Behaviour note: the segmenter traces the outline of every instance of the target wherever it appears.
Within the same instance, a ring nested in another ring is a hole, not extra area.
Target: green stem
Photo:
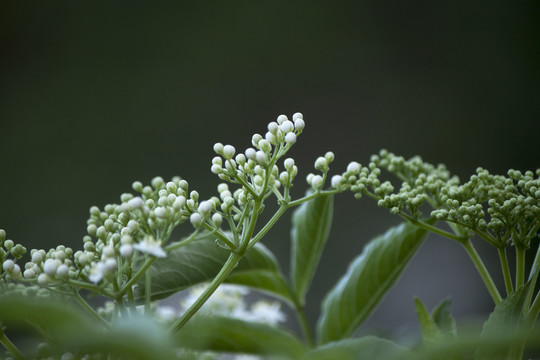
[[[466,239],[468,240],[461,242],[466,251],[469,256],[473,262],[483,281],[492,298],[497,306],[502,300],[501,296],[495,284],[483,262],[470,239]]]
[[[531,283],[529,286],[528,292],[526,298],[524,305],[527,310],[529,309],[536,285],[538,277],[539,277],[540,269],[539,270],[540,264],[540,244],[539,244],[531,269],[531,271],[529,275],[529,280]]]
[[[463,244],[469,240],[466,238],[457,236],[451,233],[431,225],[423,221],[413,219],[413,218],[401,212],[400,216],[415,225],[432,232],[442,236],[459,242]]]
[[[230,273],[236,266],[239,261],[243,255],[236,253],[231,253],[229,257],[219,273],[205,290],[199,297],[175,323],[169,328],[169,332],[173,334],[179,331],[191,318],[202,306],[210,297],[215,291],[224,281]]]
[[[308,342],[309,346],[313,348],[315,344],[313,336],[310,329],[304,309],[301,305],[297,304],[295,304],[296,313],[297,317],[302,329],[303,333],[305,337]]]
[[[145,260],[145,262],[137,272],[127,283],[123,285],[115,297],[120,297],[124,295],[127,291],[130,288],[143,276],[146,271],[152,264],[153,262],[157,260],[157,258],[155,257],[149,257],[151,258]]]
[[[288,208],[288,206],[284,204],[277,211],[268,222],[257,234],[250,242],[247,249],[251,248],[253,246],[264,237],[264,236],[273,226]]]
[[[151,275],[151,271],[146,271],[145,274],[145,305],[144,307],[145,311],[145,315],[149,315],[150,314],[151,296],[151,279],[152,281]]]
[[[94,318],[103,325],[106,329],[110,329],[110,324],[97,313],[94,308],[87,303],[80,295],[77,291],[74,291],[74,297],[81,307],[82,307]]]
[[[0,343],[8,350],[10,354],[16,358],[18,360],[23,360],[27,359],[24,356],[16,346],[11,341],[4,332],[4,328],[0,322]]]
[[[506,248],[498,248],[498,252],[503,273],[505,284],[506,292],[507,296],[511,294],[514,291],[509,267],[507,259]]]
[[[517,289],[524,284],[525,272],[525,249],[519,246],[516,246],[516,289]]]
[[[72,286],[78,288],[89,290],[93,292],[97,293],[110,298],[114,298],[116,296],[115,295],[95,285],[90,284],[82,281],[76,280],[71,280],[71,279],[67,282]]]

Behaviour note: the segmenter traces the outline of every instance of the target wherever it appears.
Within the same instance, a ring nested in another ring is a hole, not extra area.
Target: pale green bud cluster
[[[18,259],[25,255],[27,251],[25,247],[19,244],[17,244],[12,240],[6,238],[6,233],[4,229],[0,229],[0,265],[1,263],[0,272],[0,282],[4,279],[8,280],[12,278],[17,279],[21,278],[22,274],[20,266],[16,263]]]
[[[364,193],[377,200],[378,205],[389,209],[391,213],[408,216],[416,220],[421,218],[426,206],[434,208],[428,214],[435,219],[460,225],[464,236],[471,236],[475,231],[495,246],[501,248],[510,243],[527,248],[532,238],[536,236],[540,227],[540,190],[539,170],[535,173],[528,171],[524,173],[511,169],[506,176],[489,174],[487,170],[481,168],[465,183],[461,184],[456,176],[452,176],[444,165],[434,165],[424,162],[418,155],[408,160],[382,149],[378,155],[373,155],[368,166],[364,167],[355,162],[350,163],[345,173],[332,177],[332,186],[339,190],[351,189],[359,199]],[[395,175],[402,183],[396,193],[391,182],[380,180],[381,168]]]
[[[325,156],[321,156],[316,159],[314,164],[314,168],[320,171],[322,175],[311,173],[309,173],[306,178],[307,184],[315,191],[320,191],[324,186],[325,180],[326,180],[330,165],[334,161],[335,155],[331,152],[326,152]]]
[[[452,184],[442,188],[440,198],[444,205],[442,209],[433,211],[431,215],[440,220],[445,220],[464,225],[472,229],[487,233],[491,238],[493,244],[499,247],[504,247],[509,242],[524,248],[528,248],[531,240],[538,232],[540,225],[540,170],[536,170],[536,176],[531,170],[524,173],[516,170],[509,170],[507,176],[490,174],[486,169],[478,168],[476,174],[472,176],[469,181],[461,185]]]

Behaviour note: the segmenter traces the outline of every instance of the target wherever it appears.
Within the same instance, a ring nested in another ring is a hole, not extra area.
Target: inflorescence
[[[35,249],[30,250],[30,259],[22,268],[16,263],[26,254],[26,249],[21,245],[5,239],[5,231],[0,230],[0,259],[2,264],[0,279],[40,285],[44,287],[87,284],[86,288],[107,295],[121,295],[132,289],[125,289],[146,259],[165,257],[174,244],[168,244],[173,230],[189,220],[195,231],[212,231],[224,246],[235,252],[243,246],[241,238],[253,236],[249,216],[255,207],[262,212],[262,202],[273,194],[281,205],[291,202],[289,191],[298,172],[294,158],[287,158],[277,163],[288,152],[306,126],[301,113],[295,113],[290,120],[284,115],[269,123],[265,135],[256,134],[252,136],[251,146],[239,153],[232,145],[215,144],[211,170],[222,182],[217,186],[218,194],[206,200],[200,200],[198,191],[190,190],[186,180],[176,176],[167,182],[162,177],[156,177],[146,187],[138,180],[131,185],[136,194],[126,193],[121,195],[119,204],[109,204],[102,209],[91,207],[82,249],[76,252],[62,245],[48,251]],[[512,244],[527,249],[540,228],[540,172],[509,170],[507,175],[494,175],[481,168],[463,184],[442,165],[433,166],[417,156],[407,160],[383,149],[378,155],[373,155],[367,167],[352,161],[343,173],[331,177],[329,193],[352,191],[357,199],[366,195],[376,200],[380,206],[413,222],[428,221],[443,221],[448,223],[457,234],[465,239],[477,234],[499,248]],[[334,159],[334,154],[329,152],[315,160],[314,168],[322,173],[307,175],[307,183],[315,195],[323,191],[330,165]],[[390,180],[380,180],[383,169],[402,181],[398,189]]]

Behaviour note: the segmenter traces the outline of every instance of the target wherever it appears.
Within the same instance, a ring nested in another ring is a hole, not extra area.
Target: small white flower
[[[190,217],[190,221],[194,227],[199,227],[202,223],[202,218],[201,214],[197,213],[192,213]]]
[[[302,131],[305,127],[305,123],[303,119],[299,118],[294,121],[295,130],[296,129],[298,131]]]
[[[104,278],[107,274],[107,269],[105,264],[101,262],[97,262],[92,264],[92,267],[90,271],[89,280],[95,284],[96,284]],[[38,278],[38,283],[39,281],[39,276]]]
[[[202,214],[201,215],[207,216],[212,210],[212,202],[208,201],[201,201],[198,207],[198,212]]]
[[[160,321],[171,321],[177,318],[178,313],[176,309],[174,307],[170,306],[158,306],[156,309],[155,314],[159,322]]]
[[[147,235],[142,242],[136,243],[132,245],[135,250],[152,255],[156,257],[164,258],[168,255],[161,246],[161,242],[157,241],[153,238]]]
[[[265,323],[271,325],[275,325],[286,320],[286,316],[281,310],[281,306],[279,302],[259,301],[252,305],[251,309],[252,315],[252,320],[255,321]]]

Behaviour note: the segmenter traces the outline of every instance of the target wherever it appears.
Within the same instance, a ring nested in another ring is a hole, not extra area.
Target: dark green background
[[[205,199],[213,195],[218,181],[209,171],[213,143],[220,141],[242,149],[249,146],[252,133],[265,131],[267,123],[282,113],[304,112],[307,128],[292,152],[300,166],[296,195],[304,192],[304,177],[312,168],[314,159],[328,150],[336,152],[335,172],[341,172],[351,159],[364,163],[382,147],[409,157],[418,153],[431,162],[442,162],[465,179],[480,165],[494,172],[504,172],[511,167],[525,170],[539,168],[540,98],[540,7],[537,1],[463,2],[397,1],[361,2],[179,2],[1,1],[0,10],[0,225],[13,240],[44,249],[62,242],[78,248],[85,232],[88,207],[115,202],[134,180],[148,181],[154,176],[182,175]],[[370,322],[372,327],[400,327],[415,322],[412,295],[419,295],[430,307],[446,296],[454,296],[454,311],[464,318],[486,313],[491,307],[487,294],[462,250],[450,241],[431,238]],[[368,199],[357,203],[346,194],[336,200],[336,222],[307,306],[313,320],[321,298],[368,239],[398,221]],[[264,242],[279,253],[287,270],[289,217]],[[495,255],[490,248],[484,256]]]

